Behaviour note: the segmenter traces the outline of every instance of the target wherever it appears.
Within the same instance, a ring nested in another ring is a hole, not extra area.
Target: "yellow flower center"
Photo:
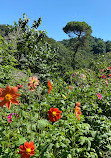
[[[35,83],[37,81],[34,80],[31,82]]]
[[[31,148],[26,148],[26,153],[29,154],[30,154],[31,150]]]
[[[53,118],[55,115],[56,117],[56,112],[54,110],[52,113]]]
[[[11,94],[6,94],[5,96],[5,100],[8,101],[10,101],[12,97]]]
[[[86,77],[84,74],[83,76],[84,80]]]

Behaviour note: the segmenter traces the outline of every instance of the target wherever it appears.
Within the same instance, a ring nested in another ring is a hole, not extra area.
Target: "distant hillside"
[[[88,44],[85,46],[80,47],[76,55],[75,60],[76,69],[83,68],[89,68],[91,64],[92,60],[95,60],[97,56],[101,54],[102,55],[106,54],[106,53],[111,51],[111,41],[107,41],[107,42],[104,41],[100,38],[98,38],[91,36]],[[45,36],[44,39],[44,41],[48,43],[54,51],[55,49],[58,55],[58,60],[61,72],[64,73],[67,71],[72,71],[72,64],[71,66],[72,60],[72,55],[74,51],[74,45],[77,41],[77,38],[69,39],[65,39],[61,41],[56,41],[53,39],[47,36]],[[8,25],[0,25],[0,35],[4,37],[8,35],[9,32]]]

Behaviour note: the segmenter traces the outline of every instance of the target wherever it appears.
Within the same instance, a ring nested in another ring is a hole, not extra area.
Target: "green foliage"
[[[107,41],[106,44],[106,52],[110,52],[111,50],[111,41]]]
[[[102,39],[94,37],[91,36],[90,39],[91,52],[92,50],[94,54],[105,54],[106,52],[106,44]]]
[[[4,36],[3,37],[8,35],[9,31],[9,26],[7,25],[2,24],[1,26],[0,24],[0,36]]]
[[[73,37],[75,35],[78,37],[86,36],[90,36],[92,32],[91,27],[92,26],[90,26],[85,22],[71,21],[72,22],[68,22],[67,24],[63,29],[64,32],[70,36],[68,37]]]
[[[9,65],[4,66],[6,65],[2,66],[0,66],[0,83],[5,84],[6,84],[12,80],[13,72],[14,72],[14,68]]]
[[[10,28],[11,32],[9,35],[9,44],[15,46],[13,47],[14,51],[12,53],[13,57],[17,60],[17,65],[15,65],[15,67],[21,69],[21,70],[30,68],[29,69],[34,73],[39,73],[41,78],[43,78],[46,76],[50,76],[50,72],[52,72],[52,73],[57,70],[58,66],[58,62],[57,61],[58,57],[56,53],[56,49],[51,47],[48,43],[43,40],[43,38],[45,35],[45,31],[38,31],[37,29],[41,23],[41,18],[38,19],[38,21],[34,21],[31,28],[28,26],[29,19],[24,13],[23,17],[23,21],[20,17],[18,23],[15,22],[13,27]]]
[[[58,74],[62,77],[64,77],[64,74],[67,72],[72,71],[71,63],[72,59],[71,60],[73,52],[69,49],[65,47],[62,43],[63,42],[57,42],[54,40],[46,36],[45,36],[44,40],[48,43],[49,43],[52,49],[55,50],[56,47],[56,53],[55,51],[56,55],[56,62],[59,63],[58,66]]]
[[[74,71],[75,67],[75,56],[79,48],[84,45],[88,44],[88,41],[91,34],[92,33],[91,26],[90,26],[85,22],[80,22],[72,21],[68,23],[67,24],[63,29],[64,32],[69,35],[69,37],[73,38],[75,34],[77,37],[76,43],[73,43],[74,47],[73,46],[74,50],[72,58],[72,66]]]
[[[4,38],[0,36],[0,63],[3,67],[3,65],[7,66],[8,65],[13,66],[17,65],[17,61],[14,56],[13,53],[16,51],[13,49],[13,45],[12,44],[8,44],[4,39]]]
[[[50,94],[48,94],[48,86],[44,83],[40,84],[38,88],[34,91],[30,92],[27,87],[28,83],[27,77],[22,84],[23,86],[22,91],[18,89],[18,93],[21,93],[21,97],[19,98],[20,104],[16,106],[17,105],[12,105],[10,109],[2,108],[1,127],[1,138],[2,142],[1,147],[1,156],[5,156],[10,157],[19,156],[17,152],[20,145],[27,141],[34,141],[35,147],[36,145],[34,158],[38,155],[40,157],[48,157],[65,158],[72,157],[85,158],[87,157],[92,158],[92,157],[96,158],[100,157],[101,158],[105,156],[107,157],[110,156],[110,136],[111,138],[110,129],[110,112],[111,114],[110,107],[111,101],[110,94],[110,78],[108,78],[108,86],[105,85],[105,80],[97,77],[102,75],[102,73],[98,71],[98,75],[95,71],[83,69],[85,70],[74,71],[75,75],[70,77],[70,81],[73,88],[68,90],[68,85],[62,78],[54,79],[53,77],[53,87]],[[61,119],[56,122],[52,123],[47,119],[47,113],[50,107],[57,107],[62,111],[62,115]],[[77,101],[81,102],[81,108],[82,114],[80,117],[80,121],[78,121],[74,113],[75,104]],[[13,117],[13,122],[8,123],[7,116],[13,112],[18,114],[20,118]],[[102,94],[102,100],[100,100],[96,97],[98,92]],[[62,94],[63,94],[67,97],[65,99]],[[104,72],[107,73],[107,71]]]

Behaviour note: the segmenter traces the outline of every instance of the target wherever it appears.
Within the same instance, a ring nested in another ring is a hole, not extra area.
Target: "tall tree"
[[[92,36],[90,37],[90,42],[89,43],[90,43],[91,50],[93,52],[93,54],[103,54],[106,53],[106,49],[108,51],[108,49],[110,50],[111,49],[110,47],[111,45],[109,42],[107,43],[107,42],[106,43],[103,41],[103,39],[100,38],[97,38]],[[108,44],[109,43],[109,44]],[[110,44],[110,45],[109,45]]]
[[[75,68],[75,56],[79,48],[85,44],[86,44],[89,39],[90,36],[92,32],[91,26],[90,26],[85,22],[72,21],[68,23],[67,23],[65,27],[64,26],[63,30],[70,38],[74,38],[76,35],[76,42],[72,44],[74,44],[74,50],[72,62],[73,71]]]
[[[111,41],[107,41],[106,44],[106,52],[111,52]]]
[[[4,37],[4,36],[8,35],[9,31],[9,29],[8,25],[2,24],[4,25],[0,25],[0,35]]]

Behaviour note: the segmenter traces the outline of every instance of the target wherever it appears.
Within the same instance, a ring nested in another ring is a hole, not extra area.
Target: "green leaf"
[[[20,137],[18,141],[16,141],[17,146],[18,145],[21,145],[25,143],[27,141],[25,137]]]
[[[42,130],[48,125],[50,124],[48,120],[44,119],[40,119],[42,120],[38,120],[38,128]]]

